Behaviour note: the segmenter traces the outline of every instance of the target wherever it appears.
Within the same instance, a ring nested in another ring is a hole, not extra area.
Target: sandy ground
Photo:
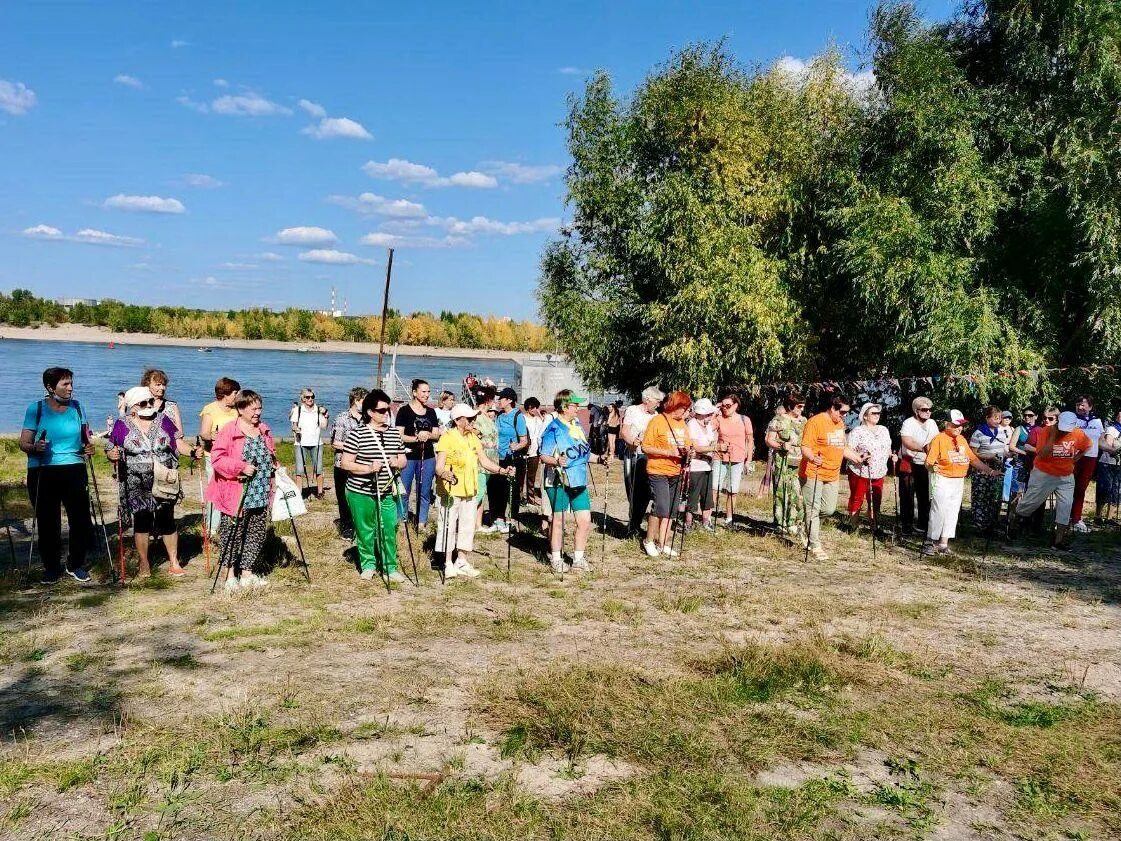
[[[238,349],[287,350],[306,347],[311,351],[366,354],[377,354],[378,344],[332,341],[327,342],[217,339],[194,339],[156,335],[113,332],[107,328],[81,325],[63,324],[55,327],[24,327],[0,326],[0,339],[33,340],[107,343],[138,345],[190,347],[221,347]],[[399,355],[414,357],[504,359],[521,362],[544,355],[513,351],[433,347],[427,346],[398,346]],[[385,351],[387,356],[391,355],[393,348],[387,345]]]

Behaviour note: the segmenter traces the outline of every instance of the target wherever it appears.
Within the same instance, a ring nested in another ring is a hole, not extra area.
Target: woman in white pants
[[[967,422],[961,412],[955,409],[950,411],[949,418],[943,425],[943,430],[930,442],[926,458],[926,467],[930,473],[930,496],[931,502],[927,534],[922,551],[924,555],[946,554],[950,552],[948,540],[955,536],[963,495],[965,478],[971,465],[982,475],[993,477],[1001,475],[979,459],[960,433]]]
[[[452,430],[440,436],[435,446],[438,510],[436,545],[437,556],[442,563],[445,579],[461,576],[476,577],[481,574],[470,562],[476,522],[479,468],[491,473],[514,477],[514,467],[503,468],[485,455],[480,437],[472,427],[478,411],[463,402],[454,406],[451,411]]]

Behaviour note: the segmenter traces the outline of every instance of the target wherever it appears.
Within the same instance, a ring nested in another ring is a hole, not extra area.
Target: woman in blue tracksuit
[[[587,486],[589,463],[592,457],[586,436],[576,417],[579,406],[586,402],[586,398],[565,389],[556,394],[554,405],[557,415],[543,431],[540,446],[540,459],[546,466],[545,488],[553,511],[550,533],[550,564],[553,571],[559,573],[565,571],[562,552],[565,514],[571,513],[576,522],[575,549],[571,566],[574,571],[587,571],[589,567],[586,559],[585,550],[591,527],[591,501]],[[605,460],[605,456],[596,458],[601,462]]]

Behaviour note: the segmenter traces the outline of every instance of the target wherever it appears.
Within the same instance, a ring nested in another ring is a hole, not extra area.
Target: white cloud
[[[805,60],[787,55],[780,58],[775,64],[775,71],[787,77],[792,84],[799,86],[803,85],[808,79],[812,68],[813,59]],[[874,73],[869,69],[855,74],[844,70],[841,75],[841,83],[858,97],[864,96],[874,87],[875,81]]]
[[[368,161],[362,168],[365,173],[373,178],[384,180],[393,180],[409,184],[415,183],[429,188],[457,186],[475,188],[492,188],[497,186],[497,180],[492,176],[478,171],[458,172],[446,177],[441,175],[431,167],[401,159],[393,158],[385,162]]]
[[[45,224],[41,224],[22,230],[21,235],[28,238],[62,242],[71,242],[118,247],[135,247],[143,244],[144,240],[139,238],[116,235],[93,229],[82,229],[72,236],[65,235],[60,229]]]
[[[517,184],[525,184],[545,182],[563,172],[563,167],[555,164],[527,165],[514,162],[496,161],[487,161],[480,165],[487,172],[501,179]]]
[[[20,234],[25,237],[40,239],[63,239],[63,233],[60,229],[44,224],[40,224],[35,226],[24,229]]]
[[[333,231],[319,227],[311,226],[299,226],[282,229],[270,240],[281,245],[297,245],[301,246],[331,244],[338,242],[338,238]]]
[[[118,84],[136,89],[143,89],[144,85],[139,79],[133,76],[124,74],[119,74],[115,76],[113,81]]]
[[[560,218],[542,218],[525,222],[501,222],[482,216],[477,216],[465,221],[450,217],[444,219],[432,218],[431,222],[443,226],[451,235],[466,236],[481,234],[508,236],[536,233],[556,230],[561,224]]]
[[[311,116],[317,118],[322,118],[327,116],[326,109],[321,105],[306,99],[300,99],[298,103],[299,107]]]
[[[210,109],[208,103],[194,101],[185,95],[181,95],[175,98],[178,103],[186,107],[201,113],[209,113]]]
[[[245,94],[220,96],[211,102],[210,109],[215,113],[236,116],[259,116],[288,115],[292,114],[292,110],[269,100],[254,91]]]
[[[375,264],[374,260],[362,258],[350,253],[331,249],[316,249],[299,253],[298,259],[305,262],[338,265]]]
[[[135,247],[143,244],[144,240],[139,238],[116,235],[93,229],[82,229],[75,234],[74,241],[90,244],[119,247]]]
[[[574,66],[566,66],[558,68],[557,72],[563,75],[586,75],[592,71],[586,69]]]
[[[206,174],[196,173],[191,173],[183,176],[182,183],[188,186],[200,189],[215,189],[223,186],[223,182],[218,179]]]
[[[431,249],[460,247],[469,245],[471,241],[462,237],[446,236],[442,237],[424,236],[410,236],[381,232],[371,232],[360,239],[362,245],[398,248],[431,248]]]
[[[390,199],[366,191],[356,198],[347,196],[333,195],[327,197],[326,202],[365,214],[386,216],[396,218],[425,218],[428,213],[422,204],[403,199]]]
[[[118,194],[105,200],[102,207],[133,212],[157,213],[166,214],[181,214],[186,212],[186,208],[180,201],[174,198],[165,198],[157,196],[139,196]]]
[[[218,87],[223,88],[228,88],[230,83],[226,80],[221,78],[213,79],[213,84]]]
[[[282,256],[273,252],[264,252],[254,255],[256,259],[268,262],[281,262],[286,259]]]
[[[366,128],[359,123],[348,118],[325,118],[316,125],[305,128],[300,132],[318,139],[347,138],[351,139],[372,140],[373,137]]]
[[[15,116],[23,115],[36,104],[37,100],[36,94],[22,82],[11,82],[0,78],[0,110]]]
[[[258,265],[253,263],[239,262],[223,262],[219,267],[224,269],[239,270],[257,269]]]
[[[189,46],[189,42],[185,40],[179,39],[175,39],[170,42],[170,48],[177,49]]]

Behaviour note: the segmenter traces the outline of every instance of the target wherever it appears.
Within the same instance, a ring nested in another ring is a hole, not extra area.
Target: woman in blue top
[[[73,372],[66,368],[54,367],[44,371],[42,378],[47,396],[29,405],[25,412],[19,444],[28,459],[27,483],[29,498],[36,518],[41,556],[45,568],[44,583],[55,584],[64,571],[84,585],[92,581],[85,564],[92,532],[85,460],[93,451],[83,409],[73,397]],[[69,525],[68,561],[65,571],[61,562],[61,508],[65,508]]]
[[[553,513],[550,532],[551,568],[556,573],[563,573],[563,522],[565,512],[572,512],[576,523],[575,546],[572,568],[577,571],[589,570],[585,555],[586,544],[591,528],[591,502],[588,492],[588,471],[591,452],[585,434],[576,417],[580,405],[586,402],[586,398],[572,394],[571,390],[563,389],[556,394],[554,405],[557,415],[543,431],[540,446],[540,457],[543,464],[555,468],[551,485],[547,483],[546,490]],[[607,456],[600,456],[595,459],[603,464]]]

